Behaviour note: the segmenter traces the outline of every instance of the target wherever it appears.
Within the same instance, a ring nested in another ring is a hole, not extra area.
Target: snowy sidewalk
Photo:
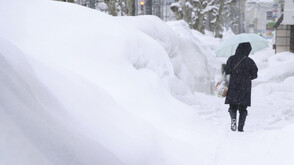
[[[262,103],[248,109],[249,113],[243,133],[237,132],[232,132],[230,129],[230,119],[228,111],[228,105],[223,104],[223,99],[216,98],[215,96],[200,97],[205,100],[206,104],[200,105],[195,105],[194,107],[204,119],[209,121],[213,124],[218,126],[223,133],[216,133],[216,138],[217,144],[215,148],[215,157],[213,161],[213,165],[227,165],[231,164],[246,165],[256,165],[265,164],[269,165],[281,164],[290,165],[292,161],[294,161],[293,155],[294,147],[292,140],[294,134],[289,133],[290,137],[285,135],[286,130],[291,129],[293,130],[293,126],[283,128],[279,122],[271,122],[275,115],[275,111],[270,111],[262,107]],[[216,104],[211,104],[213,102]]]
[[[252,106],[248,108],[248,114],[243,133],[230,131],[230,119],[228,111],[228,105],[224,105],[224,98],[217,98],[215,95],[197,94],[197,102],[193,106],[202,118],[206,120],[220,128],[221,133],[216,134],[217,143],[215,153],[214,165],[227,165],[231,164],[246,165],[261,165],[259,164],[275,165],[279,164],[284,165],[290,165],[294,160],[294,145],[292,141],[294,134],[294,128],[293,124],[294,116],[294,89],[292,83],[294,79],[293,75],[291,71],[292,66],[287,62],[293,60],[292,54],[282,54],[276,55],[272,54],[270,49],[266,49],[253,56],[259,68],[259,78],[253,82],[252,95]],[[274,66],[277,72],[272,71]],[[281,79],[276,78],[277,74]]]

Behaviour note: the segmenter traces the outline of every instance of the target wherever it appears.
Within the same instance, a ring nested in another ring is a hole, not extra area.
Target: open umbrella
[[[216,57],[227,57],[235,54],[235,52],[239,44],[245,42],[249,42],[251,45],[252,49],[250,53],[251,54],[253,54],[259,50],[268,47],[268,41],[256,34],[248,33],[244,33],[236,35],[235,35],[224,40],[215,51],[216,55]]]

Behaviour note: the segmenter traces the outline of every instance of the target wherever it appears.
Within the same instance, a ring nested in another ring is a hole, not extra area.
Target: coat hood
[[[237,48],[236,51],[235,55],[248,56],[250,53],[252,49],[251,44],[248,42],[244,42],[246,43],[240,43]]]

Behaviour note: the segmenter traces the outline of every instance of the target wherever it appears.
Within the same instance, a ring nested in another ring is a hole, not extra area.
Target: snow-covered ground
[[[275,54],[271,47],[258,52],[251,56],[256,62],[259,68],[259,78],[253,82],[252,97],[252,107],[248,108],[249,114],[244,133],[231,132],[229,128],[229,117],[224,100],[211,94],[214,83],[220,76],[220,66],[227,58],[215,58],[214,51],[221,40],[213,38],[209,32],[205,35],[190,30],[184,21],[166,23],[155,17],[150,16],[128,17],[112,17],[97,11],[73,4],[43,0],[14,0],[8,1],[0,0],[0,20],[1,24],[0,39],[0,165],[95,165],[99,164],[154,165],[193,165],[197,164],[204,165],[258,165],[262,164],[273,165],[281,164],[290,165],[294,160],[294,123],[294,88],[292,84],[294,80],[294,54],[290,53]],[[233,34],[226,32],[225,37]]]

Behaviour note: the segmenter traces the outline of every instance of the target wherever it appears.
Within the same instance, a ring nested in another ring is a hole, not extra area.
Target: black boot
[[[231,122],[231,129],[232,131],[236,131],[237,127],[236,123],[236,119],[232,119]]]
[[[243,128],[244,128],[245,123],[247,115],[247,110],[245,109],[240,109],[239,111],[240,113],[238,127],[238,131],[240,132],[244,132]]]
[[[236,123],[237,109],[237,107],[233,105],[230,105],[229,111],[228,111],[230,115],[231,119],[231,129],[232,131],[236,131],[237,128]]]

